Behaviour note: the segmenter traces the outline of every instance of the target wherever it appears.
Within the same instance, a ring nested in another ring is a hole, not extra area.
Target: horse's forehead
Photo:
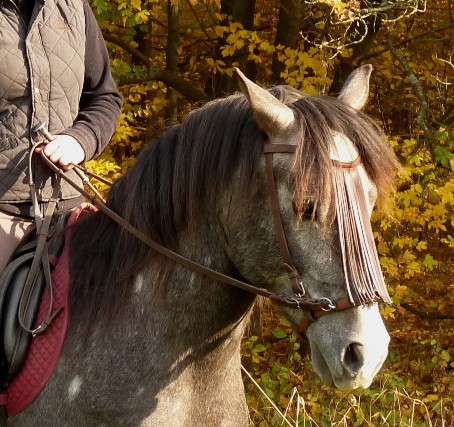
[[[331,158],[338,161],[347,163],[355,160],[359,155],[358,151],[350,139],[343,134],[338,132],[333,132],[333,141],[334,143],[331,147]]]
[[[354,161],[360,154],[350,139],[341,133],[335,132],[333,135],[333,140],[334,144],[331,148],[331,152],[330,154],[332,159],[342,162],[347,163]],[[367,174],[364,167],[361,163],[358,168],[358,172],[360,176],[364,191],[369,201],[369,215],[371,212],[373,204],[374,205],[377,195],[377,191],[376,187]]]

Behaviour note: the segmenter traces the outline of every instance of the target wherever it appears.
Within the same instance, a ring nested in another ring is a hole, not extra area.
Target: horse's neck
[[[177,264],[172,264],[166,283],[155,293],[151,293],[151,304],[156,315],[160,314],[164,318],[163,322],[168,330],[181,335],[182,340],[186,340],[194,343],[194,338],[205,344],[217,339],[229,339],[241,335],[250,308],[254,299],[250,294],[222,283],[215,283],[203,276]],[[184,236],[180,241],[179,252],[194,261],[220,272],[227,274],[233,274],[233,267],[227,258],[221,245],[214,239],[209,239],[209,233],[197,232],[198,238]],[[143,276],[136,279],[148,281],[151,288],[155,288],[158,278],[156,269],[151,266],[143,271]]]
[[[171,271],[164,286],[151,296],[151,303],[152,317],[162,317],[161,326],[173,334],[180,335],[182,340],[194,343],[196,339],[203,343],[218,339],[226,339],[241,336],[244,326],[247,322],[248,314],[253,303],[254,297],[243,291],[222,283],[216,283],[204,277],[181,266],[177,265]],[[142,276],[137,276],[136,281],[147,281],[153,288],[156,283],[153,277],[156,271],[144,270]],[[204,263],[212,268],[214,267],[211,263]],[[215,267],[219,272],[224,270]]]
[[[54,414],[55,401],[59,402],[59,412],[48,424],[59,425],[57,417],[68,417],[68,425],[86,425],[92,414],[102,414],[106,425],[207,425],[207,416],[211,425],[225,425],[234,426],[247,425],[247,414],[240,371],[240,344],[247,318],[254,299],[252,295],[226,285],[212,282],[180,265],[171,262],[166,282],[162,281],[162,263],[155,259],[131,280],[124,302],[115,305],[115,311],[109,311],[109,320],[100,324],[94,323],[84,328],[73,319],[69,326],[66,343],[59,364],[58,373],[46,387],[35,407],[37,420],[44,414]],[[233,274],[233,268],[224,254],[223,245],[215,237],[222,234],[211,230],[199,230],[195,235],[181,236],[179,253],[224,273]],[[70,396],[62,402],[61,396]],[[73,411],[78,404],[80,411]]]

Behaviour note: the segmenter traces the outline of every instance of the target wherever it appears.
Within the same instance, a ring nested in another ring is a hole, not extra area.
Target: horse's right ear
[[[279,136],[284,134],[291,128],[295,121],[293,111],[287,106],[276,98],[266,90],[251,81],[237,68],[235,68],[237,78],[241,92],[246,96],[250,104],[260,128],[269,136]]]
[[[358,68],[351,73],[345,82],[338,98],[351,107],[356,110],[359,110],[363,108],[367,102],[369,95],[369,82],[372,71],[372,65],[368,64]]]

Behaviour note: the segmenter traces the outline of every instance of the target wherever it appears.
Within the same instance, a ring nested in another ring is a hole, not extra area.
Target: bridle
[[[226,275],[191,260],[161,245],[143,233],[109,208],[99,194],[90,183],[90,188],[95,191],[95,196],[79,185],[46,157],[42,153],[42,160],[54,173],[78,191],[103,213],[143,243],[167,258],[182,265],[195,272],[218,282],[233,286],[253,294],[267,298],[277,305],[293,309],[301,309],[304,313],[304,318],[301,322],[300,327],[301,332],[305,333],[310,323],[330,313],[347,309],[364,303],[343,298],[333,301],[327,297],[313,298],[307,295],[299,273],[294,264],[288,246],[281,218],[276,186],[273,171],[273,153],[295,153],[296,146],[289,144],[264,144],[264,151],[268,188],[270,196],[275,229],[283,264],[290,281],[293,295],[272,292]],[[100,180],[106,183],[106,180],[78,165],[74,165],[74,169],[87,185],[89,181],[85,174]],[[42,133],[49,140],[49,134]]]
[[[273,153],[287,153],[294,154],[296,150],[296,145],[290,144],[264,144],[265,164],[268,188],[270,197],[275,231],[284,267],[290,282],[292,290],[295,294],[296,308],[302,309],[304,313],[304,317],[300,323],[300,332],[305,333],[310,323],[314,322],[319,318],[333,312],[340,311],[362,304],[359,300],[352,301],[348,298],[342,298],[333,301],[326,297],[322,297],[317,300],[322,306],[316,307],[311,304],[305,303],[315,301],[308,297],[299,273],[293,262],[288,245],[282,221],[276,185],[274,177],[273,158]],[[348,165],[347,167],[357,166],[360,162],[359,156],[353,163],[347,163],[335,162],[339,166]],[[373,302],[376,300],[366,302],[368,303]]]

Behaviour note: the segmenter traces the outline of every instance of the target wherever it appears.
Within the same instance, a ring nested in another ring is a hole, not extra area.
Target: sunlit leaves
[[[439,266],[440,244],[446,244],[447,250],[453,242],[448,233],[448,227],[452,227],[451,221],[454,210],[454,175],[447,173],[435,173],[437,158],[437,153],[432,154],[425,146],[419,145],[415,139],[407,139],[391,143],[396,151],[401,155],[404,168],[401,174],[402,189],[398,194],[393,208],[390,217],[382,218],[380,222],[383,236],[379,236],[379,252],[387,257],[381,262],[385,272],[392,277],[412,278],[424,271],[433,271]],[[393,235],[393,231],[400,229],[400,235]],[[435,249],[436,255],[430,252]],[[390,263],[391,255],[394,262]],[[447,146],[446,151],[451,154]]]
[[[291,49],[280,46],[277,47],[278,53],[278,58],[284,63],[286,67],[281,76],[288,84],[305,92],[314,94],[322,92],[329,84],[331,80],[326,74],[326,70],[325,53],[318,49],[311,47],[305,49],[302,43],[300,49]]]
[[[426,255],[423,261],[424,266],[426,266],[428,270],[432,271],[438,264],[438,261],[434,260],[434,259],[431,254],[426,254]]]

